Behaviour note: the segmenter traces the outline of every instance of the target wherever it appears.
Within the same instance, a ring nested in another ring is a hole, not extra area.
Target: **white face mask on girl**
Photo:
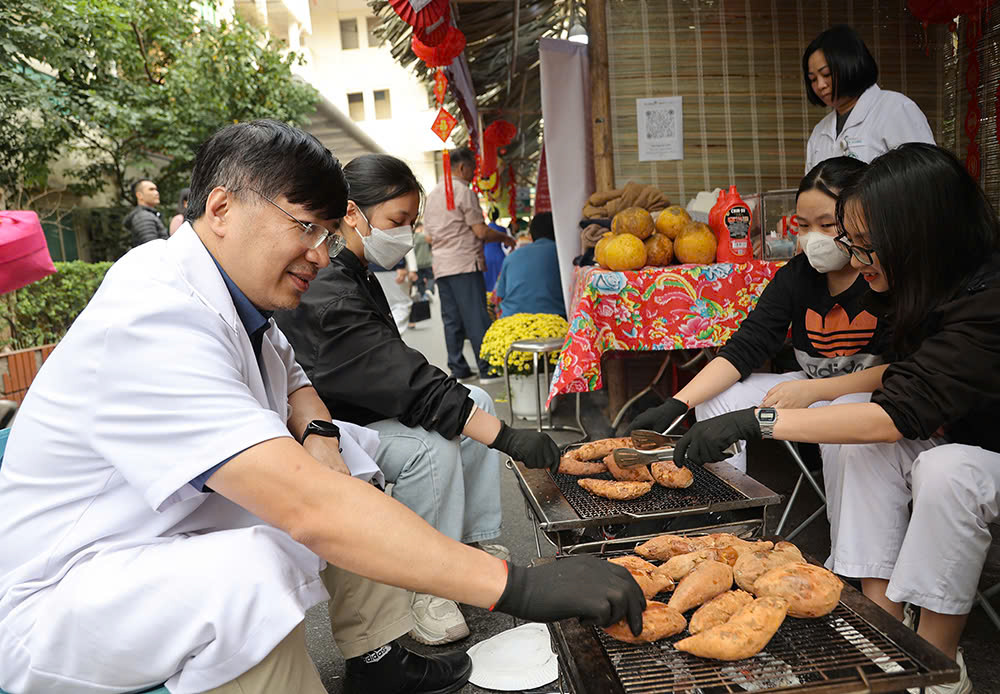
[[[799,243],[812,267],[822,274],[842,269],[850,260],[849,256],[840,249],[832,238],[820,232],[808,232],[799,236]]]
[[[412,227],[408,225],[385,230],[374,227],[358,207],[359,212],[368,224],[370,231],[369,235],[361,237],[365,256],[369,261],[377,264],[386,269],[392,269],[406,254],[413,246],[413,236]]]

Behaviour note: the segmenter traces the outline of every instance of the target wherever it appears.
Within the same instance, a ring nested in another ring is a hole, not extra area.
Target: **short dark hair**
[[[848,25],[836,25],[820,33],[807,47],[802,58],[803,76],[808,100],[814,105],[825,106],[824,102],[814,93],[809,77],[808,59],[816,50],[822,50],[832,77],[834,98],[848,97],[853,98],[860,96],[864,91],[876,83],[878,78],[878,66],[869,50],[859,35]]]
[[[408,165],[396,157],[386,154],[366,154],[354,159],[344,167],[344,173],[350,189],[350,198],[367,215],[369,208],[412,192],[423,195],[423,189]]]
[[[453,166],[457,166],[463,164],[470,164],[475,166],[476,160],[474,153],[468,147],[462,147],[449,151],[450,160]]]
[[[926,319],[938,305],[954,296],[990,256],[1000,248],[1000,225],[995,211],[979,186],[953,154],[943,148],[923,143],[908,143],[877,157],[842,191],[837,206],[837,224],[842,233],[848,226],[866,229],[890,289],[886,297],[893,329],[894,359],[912,353],[926,334]]]
[[[839,198],[840,191],[852,182],[855,177],[868,165],[864,162],[850,157],[843,156],[827,159],[814,166],[801,180],[796,197],[809,190],[819,190],[835,200]]]
[[[542,212],[534,216],[531,220],[529,230],[533,240],[546,239],[554,240],[554,230],[553,217],[551,212]]]
[[[176,210],[177,214],[185,215],[186,213],[185,202],[189,202],[190,192],[190,188],[184,188],[180,191]]]
[[[312,135],[292,126],[272,120],[257,120],[224,126],[199,147],[193,169],[187,218],[194,221],[204,214],[208,196],[215,187],[222,186],[238,197],[251,188],[271,200],[284,195],[290,203],[300,204],[323,219],[339,219],[345,215],[349,187],[338,159]]]
[[[130,187],[131,195],[133,200],[138,204],[137,199],[137,190],[141,183],[148,181],[154,183],[151,178],[142,177],[134,180]]]

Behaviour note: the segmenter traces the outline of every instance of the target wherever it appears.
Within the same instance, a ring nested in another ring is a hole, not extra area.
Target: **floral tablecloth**
[[[724,345],[755,305],[762,291],[782,263],[755,260],[740,264],[682,265],[623,272],[604,270],[596,266],[577,268],[567,338],[553,376],[549,399],[559,394],[596,390],[602,386],[601,354],[613,350],[628,351],[694,349]]]

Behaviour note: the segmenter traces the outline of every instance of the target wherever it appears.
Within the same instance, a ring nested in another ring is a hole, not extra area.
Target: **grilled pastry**
[[[582,478],[577,480],[578,485],[590,492],[597,495],[614,500],[629,500],[641,497],[651,490],[653,482],[638,482],[616,481],[587,478]]]
[[[767,597],[757,599],[742,608],[725,623],[681,640],[675,644],[675,649],[701,657],[728,661],[739,660],[751,657],[763,650],[783,622],[788,608],[787,602],[780,598]]]
[[[742,553],[734,566],[734,577],[738,586],[744,590],[753,592],[756,580],[765,573],[775,568],[792,563],[806,563],[800,551],[792,544],[788,542],[778,542],[772,550],[761,550]]]
[[[655,480],[645,465],[639,465],[627,468],[622,468],[615,462],[613,452],[604,458],[604,464],[607,468],[608,472],[617,480],[622,481],[636,481],[651,482]]]
[[[667,488],[685,488],[690,487],[693,483],[693,473],[689,468],[685,467],[679,468],[671,462],[657,462],[653,463],[649,466],[652,477],[658,484]]]
[[[753,602],[754,598],[751,594],[741,590],[734,590],[720,594],[697,609],[692,616],[689,625],[689,632],[694,635],[725,623],[737,612],[745,606]]]
[[[792,563],[773,569],[762,575],[754,584],[754,590],[758,597],[777,597],[788,601],[788,614],[794,617],[810,618],[823,616],[830,613],[836,606],[840,598],[843,584],[839,578],[825,568],[810,564],[800,564]]]
[[[643,628],[641,634],[637,637],[633,635],[626,621],[621,621],[603,628],[606,633],[617,640],[633,644],[650,643],[680,633],[686,627],[686,621],[682,614],[661,602],[647,601],[645,610],[643,614]]]
[[[679,581],[689,574],[694,567],[704,561],[718,561],[733,566],[739,557],[735,549],[731,547],[716,548],[712,547],[672,557],[661,566],[674,581]]]
[[[575,449],[568,451],[564,457],[571,457],[577,460],[586,461],[603,459],[617,448],[631,448],[633,445],[630,437],[615,438],[603,439],[586,443]]]
[[[733,574],[732,569],[728,564],[716,561],[706,560],[699,564],[679,582],[668,604],[680,612],[685,612],[690,609],[699,606],[720,594],[730,590],[733,582]]]
[[[608,471],[604,463],[600,461],[592,462],[578,460],[564,455],[561,459],[558,472],[566,474],[581,476],[582,475],[593,475],[602,473]]]

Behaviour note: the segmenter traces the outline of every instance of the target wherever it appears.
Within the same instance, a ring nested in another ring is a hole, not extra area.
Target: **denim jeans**
[[[426,292],[433,292],[434,288],[434,275],[431,267],[421,268],[416,271],[417,279],[414,284],[417,291],[421,296]]]
[[[489,367],[488,362],[478,357],[483,337],[490,324],[490,318],[487,310],[484,278],[482,272],[469,272],[437,278],[448,358],[448,365],[452,375],[457,378],[464,378],[473,374],[463,354],[464,340],[468,337],[476,354],[479,376],[486,377]]]

